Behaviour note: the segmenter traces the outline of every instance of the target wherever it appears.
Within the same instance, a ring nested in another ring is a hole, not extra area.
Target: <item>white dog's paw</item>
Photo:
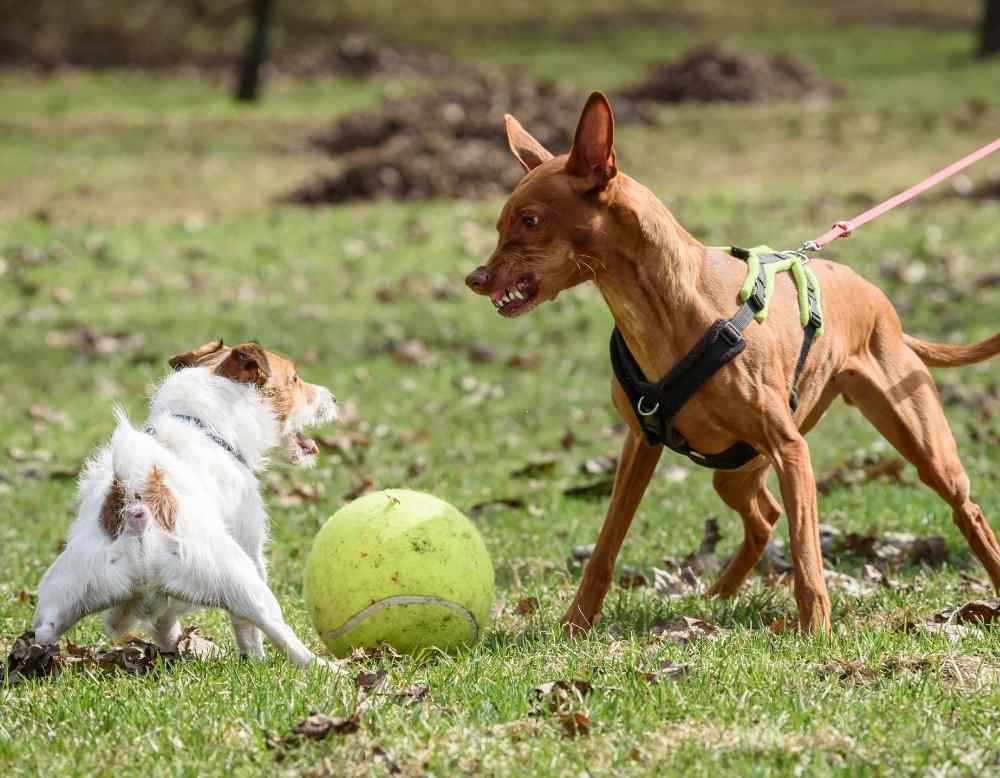
[[[337,660],[316,656],[313,660],[314,665],[332,672],[341,672],[349,660]]]

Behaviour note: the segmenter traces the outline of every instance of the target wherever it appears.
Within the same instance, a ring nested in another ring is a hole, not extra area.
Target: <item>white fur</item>
[[[148,424],[137,430],[120,409],[116,410],[117,426],[110,443],[96,452],[84,469],[79,482],[79,512],[67,535],[66,548],[41,580],[33,628],[39,643],[54,643],[83,616],[109,609],[106,625],[113,634],[122,634],[135,618],[149,624],[159,647],[173,651],[180,636],[178,615],[196,606],[222,607],[230,613],[240,654],[262,657],[261,630],[298,665],[317,660],[285,623],[278,603],[266,583],[266,571],[262,551],[267,532],[267,518],[256,475],[268,465],[268,453],[279,446],[298,451],[299,464],[310,464],[295,441],[295,434],[307,426],[336,419],[336,405],[328,389],[316,386],[315,400],[295,409],[284,426],[255,388],[216,375],[207,368],[186,368],[167,377],[152,397]],[[176,528],[167,532],[154,521],[141,494],[153,466],[160,470],[177,502]],[[115,478],[123,483],[126,495],[121,534],[113,541],[99,523],[102,506]],[[247,467],[193,423],[177,418],[177,414],[198,418],[244,457]]]

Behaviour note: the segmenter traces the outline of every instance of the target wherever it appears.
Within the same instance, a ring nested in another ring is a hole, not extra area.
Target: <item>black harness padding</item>
[[[697,464],[714,469],[734,469],[740,467],[760,454],[748,443],[740,442],[717,454],[704,454],[693,449],[674,427],[674,418],[690,398],[717,372],[741,353],[747,347],[743,332],[765,304],[764,264],[784,259],[777,255],[761,256],[761,268],[750,296],[731,318],[716,320],[697,344],[663,377],[654,383],[647,380],[616,326],[613,330],[610,343],[611,360],[614,374],[629,400],[648,445],[663,445],[688,457]],[[822,319],[814,289],[810,286],[808,293],[810,319],[804,330],[804,338],[791,383],[789,403],[793,413],[799,403],[795,388]],[[731,254],[744,260],[749,257],[748,251],[734,247]]]

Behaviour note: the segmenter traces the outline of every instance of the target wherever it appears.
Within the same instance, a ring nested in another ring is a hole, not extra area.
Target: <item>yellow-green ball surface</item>
[[[493,599],[494,575],[490,557],[476,528],[458,509],[437,497],[416,491],[391,489],[365,495],[337,511],[318,532],[306,561],[304,584],[306,605],[319,636],[335,656],[347,656],[355,648],[388,644],[401,653],[411,653],[432,645],[447,652],[475,642],[487,626]]]

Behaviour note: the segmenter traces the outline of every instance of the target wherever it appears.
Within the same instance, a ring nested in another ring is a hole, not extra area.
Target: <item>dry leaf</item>
[[[581,472],[586,475],[598,475],[615,472],[617,468],[617,458],[607,455],[600,455],[584,461],[580,468]]]
[[[387,672],[383,670],[373,672],[359,672],[355,678],[355,687],[361,691],[370,692],[381,685],[387,676]]]
[[[661,679],[677,680],[689,674],[690,670],[690,666],[686,664],[676,663],[669,660],[663,660],[656,669],[643,673],[643,679],[650,683],[658,683]]]
[[[343,495],[343,499],[346,501],[353,501],[367,492],[376,484],[373,478],[366,476]]]
[[[1000,599],[971,601],[957,608],[948,608],[935,615],[933,620],[938,623],[990,623],[1000,617]]]
[[[517,614],[522,615],[528,615],[536,612],[539,606],[539,602],[536,597],[530,596],[532,597],[524,597],[519,600],[514,609]]]
[[[313,713],[293,728],[293,734],[315,740],[321,740],[327,737],[331,732],[337,734],[348,734],[357,732],[360,727],[360,717],[356,712],[350,716],[329,717],[323,714]]]
[[[869,596],[875,591],[871,584],[861,581],[846,574],[831,570],[825,568],[824,577],[828,588],[855,597],[865,597]]]
[[[568,711],[558,713],[558,718],[566,734],[571,737],[583,736],[589,734],[589,718],[585,713],[578,711]]]
[[[471,517],[476,517],[488,512],[492,509],[502,507],[517,510],[526,508],[526,503],[520,498],[498,498],[474,504],[465,512]]]
[[[610,477],[586,484],[568,488],[563,491],[563,495],[574,498],[585,499],[595,499],[611,495],[613,489],[614,479]]]
[[[511,477],[516,478],[536,478],[550,475],[554,470],[559,461],[552,455],[546,455],[524,465],[511,472]]]
[[[682,568],[678,574],[654,567],[654,591],[662,598],[668,600],[677,599],[693,595],[699,595],[704,592],[705,586],[695,572],[689,567]]]
[[[16,638],[7,659],[6,670],[6,684],[11,686],[28,679],[41,678],[57,675],[61,669],[62,664],[58,645],[49,645],[43,646],[34,641],[35,636],[33,631],[28,631]]]
[[[565,709],[569,705],[580,703],[594,690],[592,684],[583,680],[575,679],[573,680],[558,680],[544,683],[534,689],[533,694],[537,701],[542,704],[550,712],[555,713]]]
[[[652,636],[684,645],[699,639],[706,639],[713,642],[724,638],[731,634],[731,630],[719,627],[697,618],[682,616],[677,620],[667,623],[661,622],[655,623],[648,633]]]

